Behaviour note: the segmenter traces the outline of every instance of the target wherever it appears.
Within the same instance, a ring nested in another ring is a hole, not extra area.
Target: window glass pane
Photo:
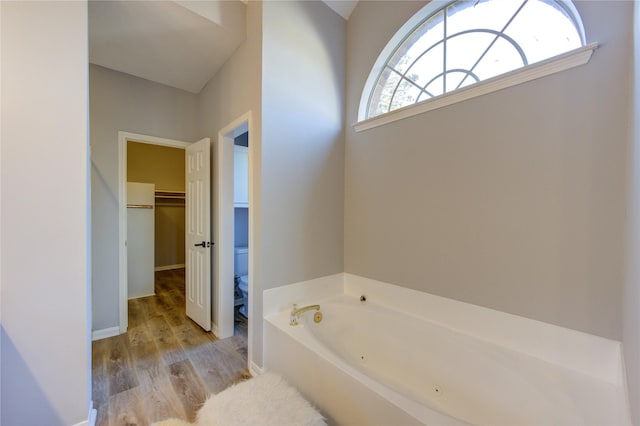
[[[452,38],[447,41],[447,70],[460,69],[470,70],[489,46],[496,36],[492,34],[484,32],[474,32],[461,35]]]
[[[526,53],[529,64],[542,60],[579,47],[582,45],[580,36],[573,23],[566,15],[563,9],[554,2],[549,2],[534,0],[530,0],[524,7],[521,12],[506,29],[505,34],[513,38],[522,48]],[[545,25],[539,25],[542,21]]]
[[[523,60],[516,47],[504,38],[499,38],[493,45],[474,70],[474,73],[482,80],[496,76],[524,66]]]
[[[439,42],[443,39],[444,35],[443,13],[439,13],[420,25],[417,29],[404,43],[394,54],[387,64],[403,74],[411,64],[425,51],[430,47]]]
[[[392,72],[389,68],[385,68],[380,77],[374,89],[370,103],[369,116],[373,116],[388,112],[394,90],[400,80],[400,78],[397,73]]]
[[[414,104],[417,100],[421,92],[422,91],[413,84],[408,81],[403,79],[396,91],[393,97],[390,110],[394,110],[408,105]]]
[[[437,96],[443,94],[443,80],[444,80],[442,76],[439,76],[439,77],[433,80],[425,89],[433,96]]]
[[[440,43],[421,57],[408,71],[406,75],[407,78],[417,83],[421,87],[427,84],[431,79],[444,72],[444,52],[443,43]]]
[[[449,92],[457,89],[465,77],[467,77],[467,72],[457,71],[448,71],[446,78],[446,91]],[[478,81],[472,76],[468,76],[470,77],[466,78],[465,85],[476,83]]]
[[[427,93],[423,91],[420,95],[417,100],[417,102],[421,102],[426,100],[430,98],[431,96],[427,94]]]
[[[454,4],[448,7],[447,12],[448,17],[447,28],[447,35],[453,35],[463,31],[476,29],[480,28],[498,31],[502,31],[505,26],[518,9],[523,2],[522,0],[485,0],[478,2],[475,0],[465,0]]]
[[[476,83],[480,81],[481,81],[474,72],[473,74],[463,76],[461,85],[459,82],[456,88],[462,88]],[[455,90],[455,88],[450,90],[448,91]]]

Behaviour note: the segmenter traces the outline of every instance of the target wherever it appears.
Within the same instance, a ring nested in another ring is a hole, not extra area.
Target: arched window
[[[559,0],[474,0],[442,1],[434,0],[405,24],[384,49],[372,71],[364,91],[360,110],[359,119],[364,120],[445,94],[581,47],[585,44],[584,30],[578,13],[570,2]]]

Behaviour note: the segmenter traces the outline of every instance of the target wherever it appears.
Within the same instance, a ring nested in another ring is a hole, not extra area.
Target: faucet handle
[[[292,308],[290,316],[290,320],[289,324],[292,326],[297,326],[298,324],[298,320],[296,312],[297,310],[297,304],[293,303]]]

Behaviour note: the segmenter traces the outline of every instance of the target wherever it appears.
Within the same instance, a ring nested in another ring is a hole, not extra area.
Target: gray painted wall
[[[248,207],[240,208],[236,207],[234,210],[234,243],[235,247],[248,247]]]
[[[634,24],[632,82],[631,80],[632,96],[629,112],[630,126],[630,142],[628,156],[628,165],[629,169],[628,178],[627,243],[625,277],[623,299],[623,346],[629,396],[633,424],[640,425],[640,373],[640,261],[640,196],[639,192],[640,184],[640,36],[640,3],[634,2],[633,20]]]
[[[627,145],[631,2],[578,2],[588,40],[602,43],[587,65],[357,134],[349,125],[346,131],[345,222],[345,271],[455,299],[615,339],[623,337],[621,323],[625,202],[625,158]],[[346,123],[355,123],[363,85],[378,54],[393,34],[424,2],[360,2],[348,22],[347,97]]]
[[[252,279],[255,292],[252,302],[261,316],[262,290],[343,271],[342,236],[343,208],[343,115],[345,22],[321,2],[249,2],[247,6],[247,39],[203,90],[199,99],[199,120],[200,134],[211,136],[215,147],[219,130],[249,110],[253,112],[253,127],[249,143],[253,152],[253,167],[256,173],[252,182],[254,195],[251,206],[255,219],[255,273]],[[254,363],[262,365],[262,322],[258,321],[254,330],[251,347]],[[266,128],[262,125],[266,113],[269,124]]]
[[[93,331],[118,326],[119,322],[119,308],[118,225],[118,131],[123,131],[186,141],[198,140],[197,125],[197,95],[94,65],[89,65],[91,168],[92,213]]]
[[[254,195],[251,201],[251,209],[255,217],[255,230],[253,244],[255,248],[262,247],[261,220],[261,211],[262,195],[260,181],[262,159],[261,154],[261,90],[262,78],[261,69],[262,47],[262,2],[251,1],[247,5],[247,37],[233,55],[203,89],[198,98],[198,127],[200,136],[210,136],[212,143],[212,155],[216,152],[218,141],[218,132],[244,114],[251,111],[253,124],[250,135],[250,144],[254,155],[253,166],[255,173],[251,182]],[[262,316],[261,250],[254,250],[254,274],[252,279],[254,291],[252,301],[252,310],[258,318]],[[249,349],[253,360],[258,366],[262,365],[262,321],[256,321],[250,337]],[[212,199],[212,206],[215,212],[215,202],[217,195],[217,184],[213,181],[214,193]],[[219,237],[216,233],[216,227],[212,226],[214,241],[219,241]],[[214,259],[214,268],[218,267]],[[215,320],[216,313],[214,309],[213,315]]]
[[[263,26],[262,160],[263,198],[263,290],[336,273],[343,272],[343,249],[344,115],[345,49],[346,34],[345,21],[322,2],[293,1],[289,2],[265,2]]]
[[[90,397],[90,274],[89,221],[87,84],[87,2],[0,2],[2,64],[1,121],[2,156],[1,161],[1,207],[0,310],[1,314],[0,352],[0,425],[73,425],[87,420]]]

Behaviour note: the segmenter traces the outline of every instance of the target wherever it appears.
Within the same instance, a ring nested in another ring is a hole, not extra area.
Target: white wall
[[[92,214],[93,322],[93,330],[99,330],[119,326],[119,314],[118,213],[118,131],[123,131],[185,141],[194,141],[198,139],[197,126],[197,96],[191,93],[152,82],[94,65],[90,65],[90,117]]]
[[[619,340],[622,328],[620,316],[623,278],[625,193],[631,17],[632,2],[575,2],[584,22],[588,42],[602,43],[587,65],[359,133],[346,127],[345,225],[345,268],[347,272]],[[376,58],[394,32],[425,3],[384,1],[359,3],[348,23],[347,124],[355,123],[363,85]]]
[[[6,425],[68,425],[87,420],[90,392],[89,368],[90,316],[88,205],[87,28],[87,2],[4,2],[0,4],[2,53],[1,134],[1,285],[0,296],[2,317],[1,344],[1,424]]]
[[[344,108],[346,22],[322,2],[291,1],[287,2],[265,2],[263,14],[263,86],[262,101],[263,131],[262,135],[263,187],[264,289],[271,288],[342,272],[343,264]]]
[[[633,49],[632,55],[633,61],[631,76],[632,97],[629,112],[629,134],[630,138],[629,151],[627,156],[629,169],[627,187],[628,206],[627,215],[627,244],[625,276],[623,299],[623,333],[622,337],[631,411],[633,424],[640,426],[640,260],[640,122],[640,3],[634,2],[633,21],[634,26]]]
[[[254,197],[251,201],[250,213],[253,217],[254,272],[253,276],[254,296],[250,303],[252,315],[262,318],[262,293],[264,289],[306,280],[342,271],[343,171],[343,115],[345,22],[322,2],[293,2],[249,2],[247,8],[247,39],[203,90],[199,100],[200,127],[202,135],[210,136],[217,145],[217,132],[244,113],[252,110],[253,128],[249,135],[254,174],[252,182]],[[262,322],[258,320],[253,330],[251,349],[254,362],[262,364]]]
[[[212,142],[212,158],[218,150],[218,132],[251,110],[252,124],[249,137],[252,154],[252,167],[254,171],[251,182],[253,196],[250,200],[253,231],[253,260],[254,268],[251,280],[254,290],[251,301],[251,316],[257,319],[251,332],[249,348],[255,363],[262,365],[262,267],[261,254],[262,240],[261,214],[262,208],[261,176],[262,154],[261,134],[262,52],[262,2],[251,1],[247,5],[247,35],[246,39],[217,73],[204,87],[198,98],[198,126],[200,135],[210,137]],[[213,184],[212,211],[215,211],[220,182],[214,176]],[[215,223],[212,225],[214,241],[221,241]],[[213,322],[219,324],[215,308],[213,314]],[[220,266],[214,262],[214,272]],[[231,260],[233,255],[230,247],[229,255]],[[214,214],[213,221],[219,220]],[[211,305],[215,307],[215,299]],[[218,285],[216,280],[214,287]]]
[[[262,85],[262,134],[261,157],[262,164],[261,259],[261,290],[343,272],[344,94],[345,47],[345,21],[320,1],[263,2]]]

